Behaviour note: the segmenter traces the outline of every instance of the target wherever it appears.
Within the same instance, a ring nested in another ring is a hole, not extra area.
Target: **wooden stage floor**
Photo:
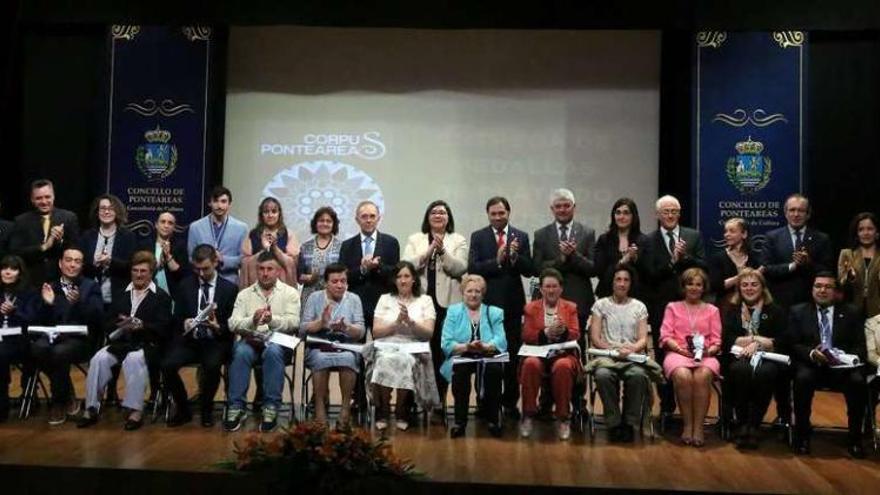
[[[816,432],[812,457],[795,457],[774,432],[766,431],[759,451],[740,453],[729,443],[722,442],[714,431],[707,432],[707,446],[701,449],[677,445],[674,430],[652,441],[637,438],[633,445],[609,445],[601,429],[593,442],[586,433],[573,432],[571,442],[556,442],[552,423],[537,423],[533,439],[520,440],[515,423],[508,423],[503,439],[490,438],[479,421],[471,421],[467,437],[451,440],[442,425],[418,425],[405,432],[391,432],[390,437],[396,453],[411,460],[434,481],[484,483],[510,485],[542,486],[764,493],[876,493],[880,484],[880,455],[872,451],[866,438],[869,459],[856,461],[846,457],[844,432]],[[211,473],[221,470],[215,463],[230,457],[234,441],[245,433],[225,434],[219,424],[208,431],[195,422],[173,430],[160,423],[148,424],[138,432],[123,432],[121,414],[109,410],[95,427],[78,431],[72,421],[57,427],[47,425],[45,406],[27,421],[12,419],[0,426],[0,464],[84,468],[112,468],[181,471]],[[840,395],[819,393],[814,408],[814,424],[844,424],[843,401]],[[77,395],[82,396],[82,378],[76,380]],[[256,419],[248,419],[247,430],[256,428]],[[13,396],[19,392],[13,385]]]

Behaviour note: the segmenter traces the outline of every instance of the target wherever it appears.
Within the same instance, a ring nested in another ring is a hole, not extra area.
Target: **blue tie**
[[[830,349],[832,346],[832,329],[830,323],[828,319],[828,309],[823,307],[820,311],[820,334],[821,344],[822,348],[826,349]]]
[[[364,239],[364,256],[372,256],[373,254],[373,246],[372,244],[373,240],[371,236],[366,236]]]

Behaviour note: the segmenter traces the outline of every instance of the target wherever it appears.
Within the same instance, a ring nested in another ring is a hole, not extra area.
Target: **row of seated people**
[[[302,286],[303,305],[309,293],[323,289],[322,267],[337,260],[347,265],[351,288],[361,299],[368,330],[380,295],[389,289],[388,278],[399,258],[412,261],[433,303],[439,327],[449,307],[462,300],[459,289],[463,273],[481,274],[487,283],[485,302],[503,309],[505,334],[511,353],[511,365],[505,368],[503,400],[505,416],[518,418],[519,386],[516,354],[521,340],[524,302],[521,278],[551,267],[562,272],[565,297],[576,303],[582,333],[595,299],[591,279],[597,277],[596,296],[610,295],[613,272],[620,263],[633,267],[638,276],[632,292],[646,303],[651,328],[660,328],[668,303],[678,298],[678,276],[692,266],[708,268],[716,301],[723,311],[734,294],[736,275],[747,266],[763,271],[778,306],[787,311],[797,304],[809,301],[813,275],[832,266],[829,236],[806,225],[812,213],[808,199],[796,193],[784,202],[786,225],[767,233],[765,246],[760,251],[750,244],[747,222],[733,218],[724,225],[725,250],[707,259],[700,232],[680,225],[681,205],[674,197],[664,196],[655,203],[658,230],[643,235],[636,203],[625,197],[614,202],[607,231],[597,238],[594,229],[575,220],[574,193],[562,188],[551,193],[550,208],[554,222],[536,231],[531,245],[528,234],[510,225],[511,207],[503,196],[487,200],[486,212],[490,225],[473,233],[469,240],[455,232],[452,211],[442,199],[427,205],[420,232],[409,237],[402,251],[394,237],[377,230],[381,217],[378,207],[368,201],[358,206],[354,215],[361,232],[346,241],[337,238],[339,220],[332,208],[318,208],[312,221],[313,238],[300,245],[284,225],[280,202],[266,197],[259,206],[257,226],[249,232],[245,223],[229,215],[232,193],[221,185],[211,193],[211,214],[191,224],[185,242],[175,236],[174,216],[166,211],[157,218],[156,236],[142,245],[155,253],[158,262],[154,282],[173,296],[194,247],[204,242],[218,249],[220,275],[244,288],[255,280],[258,253],[271,251],[284,265],[278,278]],[[126,216],[121,202],[110,194],[96,198],[92,211],[94,227],[80,236],[75,214],[55,207],[53,184],[44,180],[33,183],[30,196],[35,210],[19,216],[7,237],[9,250],[23,257],[38,287],[54,270],[63,245],[79,238],[85,257],[85,273],[99,281],[106,311],[117,297],[123,297],[128,275]],[[876,256],[877,232],[875,217],[862,212],[853,219],[848,246],[838,257],[838,282],[848,300],[858,305],[870,318],[880,311],[880,257]],[[784,369],[775,392],[780,420],[790,417],[790,377]],[[446,380],[441,372],[440,332],[434,332],[431,341],[436,381],[441,397],[446,391]],[[661,411],[668,413],[676,408],[671,386],[659,386]],[[659,363],[665,351],[655,330],[651,335]]]
[[[76,248],[66,248],[59,264],[60,280],[43,286],[38,295],[26,289],[24,263],[14,255],[1,261],[4,328],[36,324],[99,324],[110,341],[91,358],[86,389],[86,408],[77,423],[84,428],[97,422],[101,397],[116,364],[121,364],[126,381],[124,407],[130,411],[124,428],[137,430],[143,423],[143,404],[150,364],[159,365],[177,408],[168,424],[183,424],[191,420],[186,392],[178,373],[183,364],[201,363],[202,425],[213,425],[213,401],[234,334],[242,336],[232,347],[226,430],[237,431],[245,418],[245,398],[254,362],[262,361],[265,398],[260,429],[268,432],[276,427],[285,368],[293,352],[269,341],[272,332],[293,333],[299,326],[303,333],[343,341],[360,341],[366,333],[360,297],[347,291],[347,269],[334,263],[325,271],[326,289],[309,296],[300,326],[298,290],[277,280],[283,265],[269,252],[260,256],[257,282],[242,291],[217,276],[217,252],[210,244],[196,247],[192,261],[195,273],[182,283],[172,316],[170,298],[153,283],[155,260],[150,252],[137,252],[132,259],[128,296],[103,317],[99,289],[91,279],[81,277],[83,252]],[[860,368],[830,368],[828,349],[839,349],[865,359],[866,343],[875,347],[878,339],[871,332],[865,340],[858,312],[835,301],[836,276],[818,273],[813,286],[813,303],[795,307],[786,323],[768,291],[761,271],[746,269],[738,275],[736,307],[721,317],[716,306],[703,302],[709,279],[701,269],[687,269],[680,281],[685,300],[668,304],[659,342],[667,349],[662,374],[655,363],[627,360],[628,355],[647,352],[647,308],[629,295],[636,272],[623,264],[614,273],[612,296],[600,299],[592,308],[591,347],[618,351],[616,356],[590,360],[613,440],[629,441],[651,398],[649,381],[672,380],[684,421],[683,444],[704,445],[703,428],[711,383],[725,368],[739,428],[736,440],[741,447],[755,446],[755,432],[768,407],[779,366],[770,360],[753,361],[756,352],[790,352],[794,360],[795,413],[800,452],[809,448],[809,418],[813,392],[818,385],[835,385],[846,393],[852,455],[859,456],[861,424],[867,392]],[[455,355],[479,357],[507,351],[502,310],[483,303],[486,282],[479,275],[466,275],[462,281],[463,302],[451,307],[442,327],[443,375],[452,385],[455,409],[452,437],[465,433],[472,376],[478,371],[484,414],[491,434],[501,435],[502,363],[452,363]],[[407,429],[410,397],[429,410],[440,403],[429,354],[409,354],[394,347],[369,345],[364,353],[367,382],[373,385],[379,430],[388,427],[390,390],[397,389],[397,428]],[[4,339],[4,383],[8,386],[9,360],[27,361],[28,353],[51,380],[53,410],[49,420],[56,424],[77,413],[78,403],[71,395],[69,364],[84,361],[90,350],[89,337],[43,335],[34,340],[18,335]],[[427,341],[433,335],[436,316],[429,297],[422,294],[415,266],[404,261],[395,268],[393,291],[379,298],[372,332],[376,342]],[[545,372],[549,374],[560,439],[568,439],[571,392],[581,364],[576,351],[564,351],[546,359],[531,357],[522,361],[519,371],[525,417],[519,431],[529,437]],[[526,305],[522,341],[539,344],[579,340],[576,304],[561,298],[563,276],[550,268],[541,274],[541,298]],[[316,419],[327,422],[326,402],[329,370],[339,370],[343,406],[337,426],[346,428],[350,420],[350,399],[360,364],[355,354],[324,345],[307,348],[306,366],[315,373]],[[620,381],[625,385],[623,414],[618,405]],[[738,358],[722,351],[736,345],[743,349]],[[195,315],[213,307],[205,321],[195,321]],[[869,332],[879,326],[873,317],[868,323]],[[702,351],[702,359],[695,359],[696,347]],[[693,343],[698,334],[705,343]]]

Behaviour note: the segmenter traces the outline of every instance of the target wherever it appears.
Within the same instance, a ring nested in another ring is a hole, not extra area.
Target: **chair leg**
[[[38,378],[39,370],[34,370],[34,374],[27,379],[26,384],[21,396],[19,411],[19,419],[23,420],[29,417],[33,400],[35,400],[36,388],[36,383]]]

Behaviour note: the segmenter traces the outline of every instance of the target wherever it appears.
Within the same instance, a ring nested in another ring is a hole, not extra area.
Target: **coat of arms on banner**
[[[764,188],[769,182],[772,169],[772,163],[770,158],[761,154],[765,147],[761,142],[753,141],[750,136],[746,141],[738,142],[735,146],[737,155],[728,159],[726,167],[727,176],[732,185],[743,194],[753,194]]]
[[[138,168],[150,182],[161,180],[172,174],[176,168],[178,156],[177,148],[171,141],[171,132],[162,129],[157,125],[155,129],[144,133],[145,142],[136,148],[136,161]]]

